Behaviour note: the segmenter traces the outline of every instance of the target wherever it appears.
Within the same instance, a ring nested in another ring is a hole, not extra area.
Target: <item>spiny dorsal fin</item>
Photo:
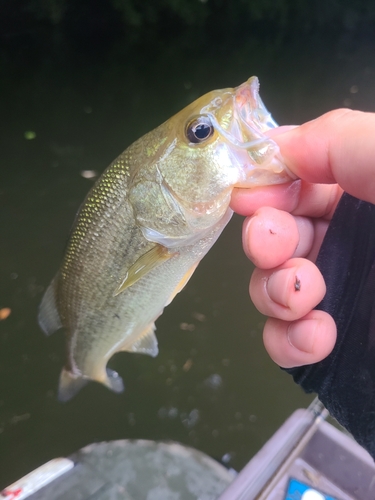
[[[41,303],[39,308],[38,319],[39,325],[46,335],[50,335],[62,327],[61,320],[57,309],[55,295],[55,286],[57,277],[55,277],[47,289],[44,295]]]

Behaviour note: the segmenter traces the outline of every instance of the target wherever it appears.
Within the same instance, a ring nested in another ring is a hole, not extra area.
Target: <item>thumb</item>
[[[339,109],[327,113],[314,120],[297,127],[287,127],[287,131],[271,135],[273,139],[279,146],[281,153],[289,169],[300,178],[311,183],[337,183],[347,192],[361,199],[375,203],[375,114],[345,109]]]

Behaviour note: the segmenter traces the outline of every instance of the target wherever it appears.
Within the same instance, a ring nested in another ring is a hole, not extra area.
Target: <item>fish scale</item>
[[[230,219],[232,212],[229,206],[231,192],[234,187],[251,187],[290,181],[290,177],[275,143],[263,133],[275,125],[258,94],[258,80],[254,77],[237,88],[210,92],[131,145],[107,168],[86,197],[76,217],[61,267],[45,294],[40,307],[39,323],[47,335],[64,326],[67,342],[67,360],[60,376],[59,399],[67,401],[90,380],[100,382],[117,393],[123,391],[123,382],[118,374],[106,368],[108,360],[118,351],[137,352],[155,356],[158,352],[154,321],[185,285],[199,262],[212,246]]]

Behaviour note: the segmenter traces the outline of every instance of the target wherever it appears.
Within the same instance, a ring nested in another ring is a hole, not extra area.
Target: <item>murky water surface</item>
[[[262,98],[279,123],[300,123],[330,109],[344,106],[375,111],[375,63],[373,48],[366,45],[353,48],[345,40],[331,46],[265,46],[249,41],[248,45],[217,50],[213,48],[202,50],[173,47],[151,55],[135,52],[125,57],[111,53],[97,61],[60,55],[34,64],[25,61],[25,67],[8,62],[3,64],[0,101],[2,123],[0,173],[0,308],[10,308],[10,316],[0,322],[0,488],[49,459],[67,454],[94,441],[128,438],[176,440],[197,448],[237,469],[243,466],[295,408],[308,405],[311,397],[304,395],[291,379],[270,361],[263,348],[261,334],[264,319],[249,302],[248,289],[251,266],[243,254],[241,244],[241,217],[234,218],[216,245],[202,262],[186,288],[176,298],[156,324],[161,353],[156,359],[123,353],[116,355],[109,364],[123,376],[127,391],[117,396],[93,382],[68,404],[60,404],[56,399],[56,388],[64,357],[64,341],[62,332],[45,339],[36,322],[37,308],[45,288],[58,268],[74,215],[94,179],[89,176],[100,172],[135,139],[159,124],[192,100],[208,90],[240,84],[254,73],[260,77]]]

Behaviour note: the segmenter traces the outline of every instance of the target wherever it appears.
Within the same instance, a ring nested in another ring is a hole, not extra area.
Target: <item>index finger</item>
[[[238,214],[247,216],[251,215],[264,206],[268,206],[291,213],[291,214],[330,220],[343,191],[337,184],[329,185],[307,183],[303,181],[299,180],[291,183],[279,185],[260,187],[252,189],[245,189],[235,188],[232,193],[231,202],[231,208]]]
[[[343,190],[361,199],[375,203],[375,143],[374,139],[375,123],[375,114],[343,109],[339,109],[325,114],[314,120],[277,135],[273,135],[273,139],[277,142],[288,168],[302,180],[298,191],[295,186],[292,191],[286,186],[274,186],[252,190],[234,190],[232,198],[232,209],[247,216],[262,205],[258,204],[264,199],[263,207],[266,204],[301,215],[330,218]]]
[[[375,127],[375,114],[345,109],[339,109],[325,114],[318,118],[301,126],[274,137],[289,168],[300,178],[311,183],[337,183],[350,194],[360,199],[374,203],[375,199],[375,143],[374,139]]]

